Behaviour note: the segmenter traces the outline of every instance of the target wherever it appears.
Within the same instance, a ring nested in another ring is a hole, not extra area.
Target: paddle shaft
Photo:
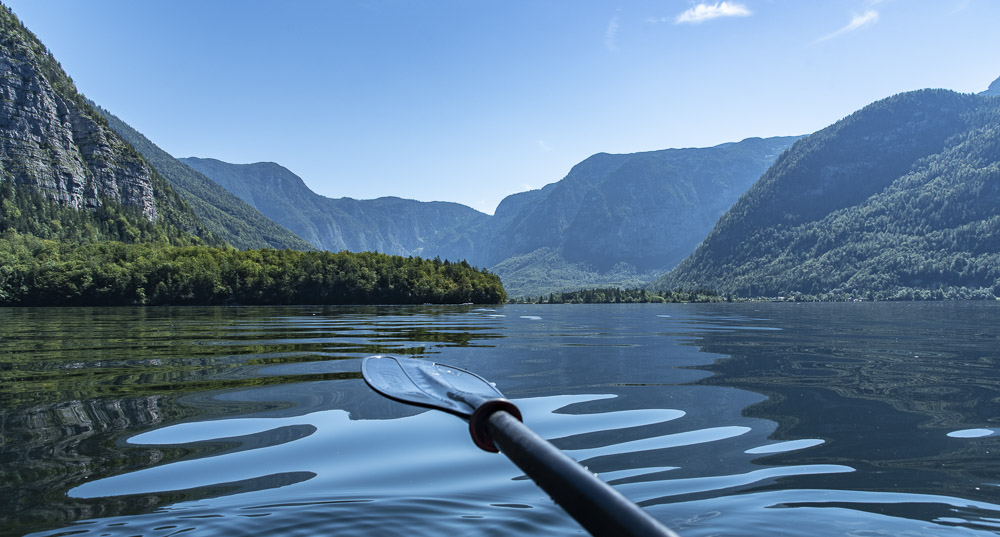
[[[593,536],[654,536],[677,537],[677,535],[654,519],[624,496],[525,426],[522,422],[504,410],[497,410],[490,415],[488,421],[490,435],[498,448]]]

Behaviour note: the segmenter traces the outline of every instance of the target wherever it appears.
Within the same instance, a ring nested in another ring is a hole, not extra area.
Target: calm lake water
[[[360,358],[386,353],[445,363],[478,372],[518,404],[529,426],[578,460],[681,535],[904,536],[997,535],[1000,526],[1000,303],[891,304],[583,305],[479,307],[38,309],[0,309],[0,531],[4,535],[158,536],[177,535],[579,535],[583,531],[509,461],[474,447],[460,418],[383,399],[360,380]]]

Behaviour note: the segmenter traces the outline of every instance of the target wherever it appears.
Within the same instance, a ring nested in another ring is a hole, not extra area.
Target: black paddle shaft
[[[487,426],[493,441],[503,454],[519,467],[559,505],[594,536],[653,536],[678,537],[675,533],[662,525],[617,491],[532,431],[514,416],[503,410],[498,410],[489,415]]]

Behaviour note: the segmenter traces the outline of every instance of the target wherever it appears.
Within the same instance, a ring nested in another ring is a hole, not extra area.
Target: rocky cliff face
[[[0,8],[0,180],[36,187],[65,206],[77,208],[94,208],[108,200],[139,208],[150,222],[157,218],[151,171],[134,150],[109,129],[106,122],[79,95],[72,83],[45,48],[6,8]]]

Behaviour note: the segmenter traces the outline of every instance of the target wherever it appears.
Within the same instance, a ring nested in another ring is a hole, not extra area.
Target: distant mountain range
[[[295,174],[275,163],[231,164],[214,159],[182,158],[182,162],[213,180],[274,221],[307,240],[316,248],[333,251],[375,251],[388,254],[457,260],[474,258],[474,251],[471,236],[490,216],[460,204],[443,202],[421,202],[393,197],[365,200],[347,198],[333,199],[316,194]]]
[[[212,159],[186,158],[180,160],[210,178],[270,218],[322,249],[372,250],[390,254],[463,259],[499,273],[510,293],[529,295],[590,285],[640,285],[675,265],[694,249],[718,218],[797,137],[756,138],[709,148],[676,149],[621,155],[597,154],[575,166],[564,179],[538,190],[515,194],[503,200],[492,217],[458,204],[383,198],[373,200],[333,199],[314,194],[299,177],[275,163],[231,164]]]
[[[565,178],[542,189],[508,196],[500,203],[493,218],[478,237],[480,260],[501,276],[511,295],[544,293],[590,286],[627,285],[638,286],[671,268],[693,251],[719,218],[797,137],[755,138],[708,148],[673,149],[629,154],[597,154],[574,166]]]
[[[1000,98],[938,90],[925,90],[901,94],[875,103],[793,145],[722,218],[694,254],[651,286],[656,287],[704,287],[743,295],[768,296],[801,294],[831,298],[959,298],[1000,296]]]

